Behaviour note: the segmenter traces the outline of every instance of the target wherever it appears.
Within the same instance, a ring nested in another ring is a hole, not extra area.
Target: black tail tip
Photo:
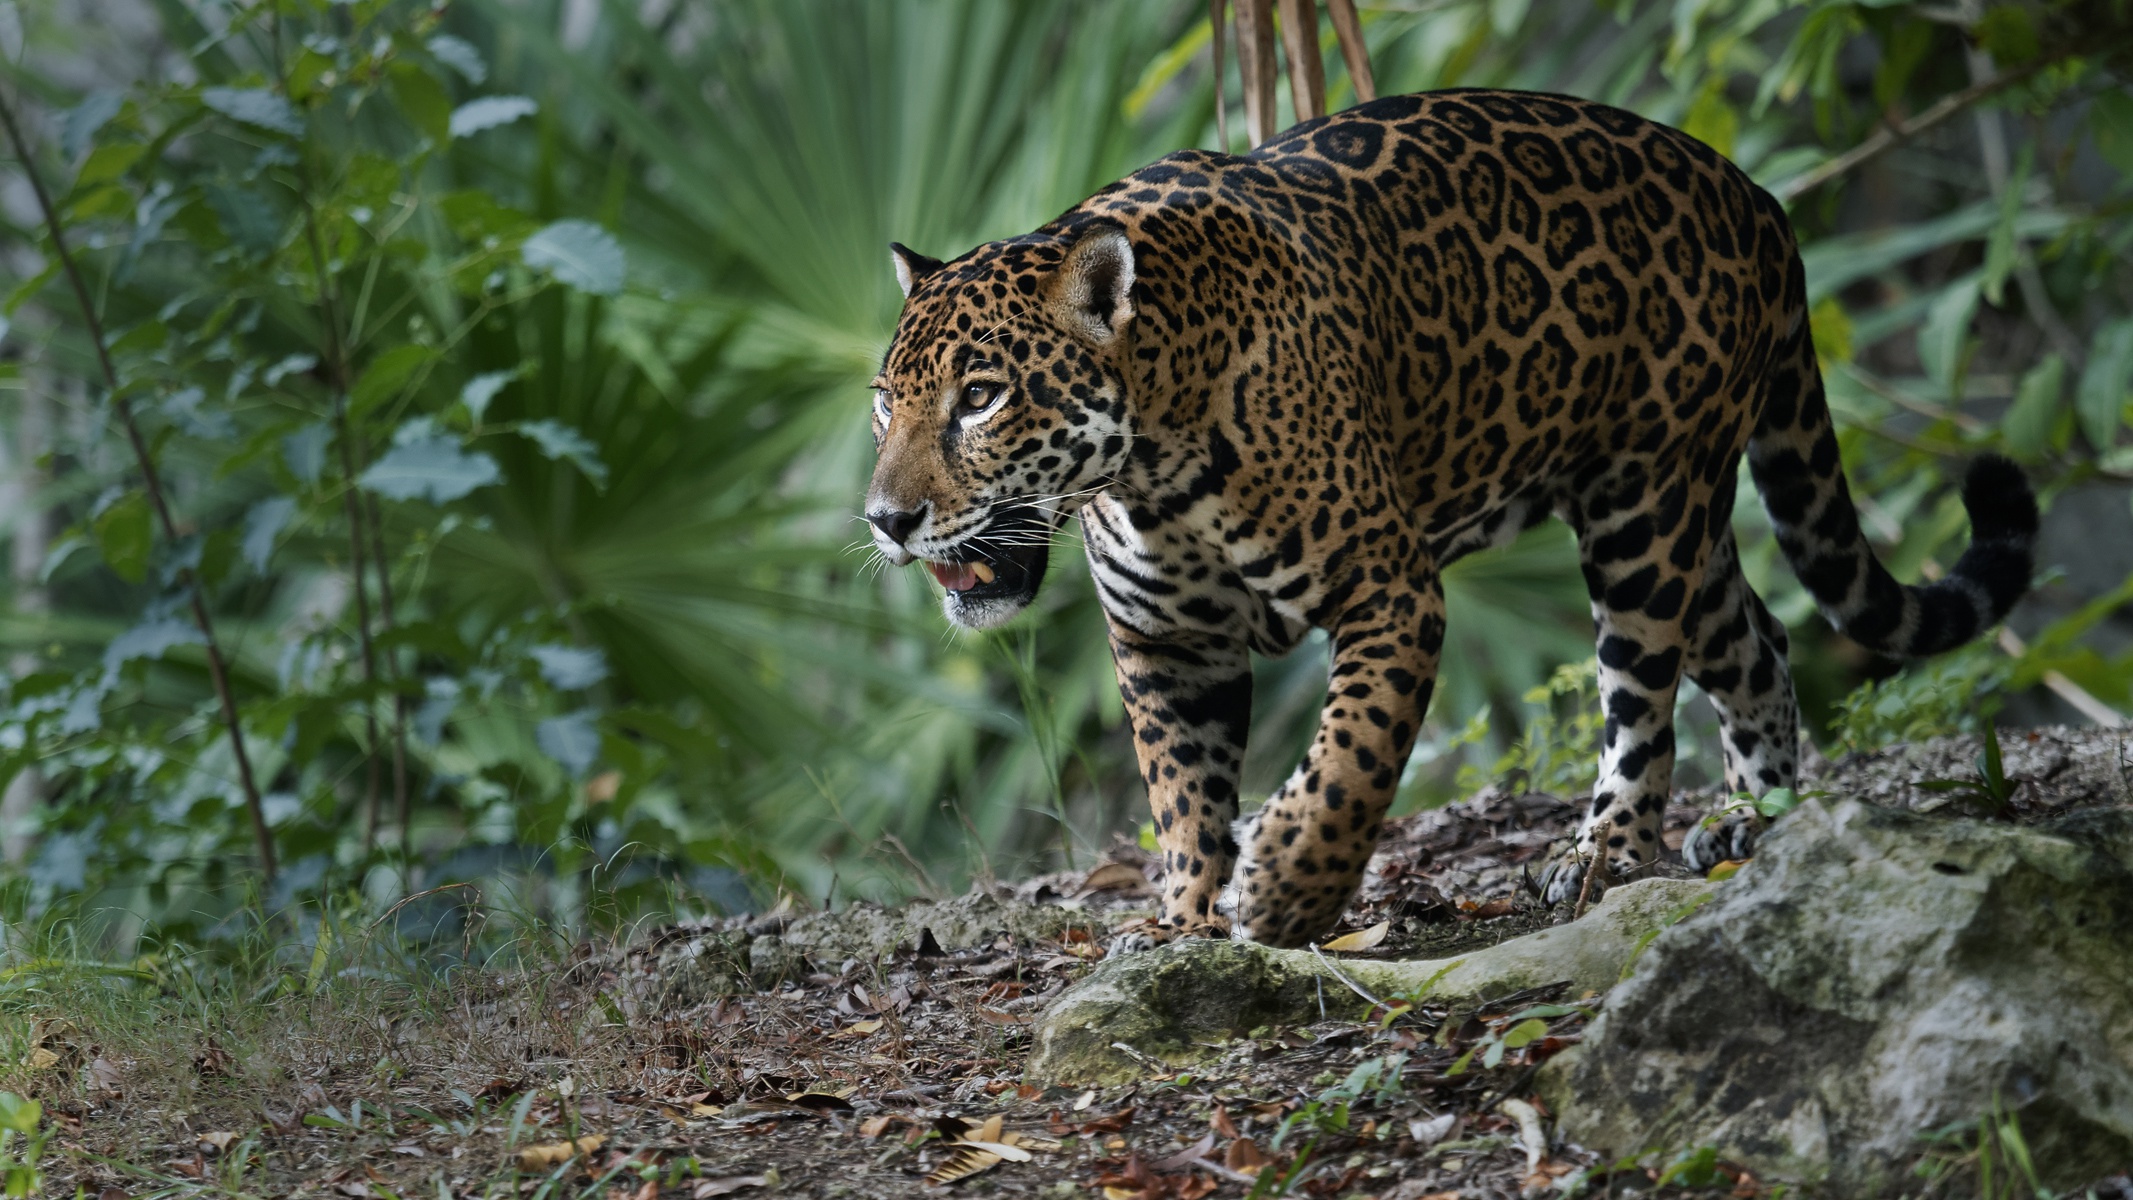
[[[1966,472],[1962,490],[1964,505],[1972,524],[1972,541],[2033,541],[2039,529],[2039,513],[2035,495],[2020,467],[2007,458],[1997,455],[1984,455],[1973,461]]]

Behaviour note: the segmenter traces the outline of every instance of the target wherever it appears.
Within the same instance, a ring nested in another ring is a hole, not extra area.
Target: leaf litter
[[[793,912],[692,923],[643,932],[626,945],[580,945],[547,969],[453,971],[448,983],[368,985],[277,1002],[254,1024],[100,1026],[96,1009],[37,1011],[0,1086],[43,1099],[53,1137],[46,1159],[50,1191],[118,1199],[191,1190],[293,1198],[433,1197],[437,1200],[699,1200],[756,1193],[836,1198],[968,1194],[1151,1200],[1284,1195],[1402,1200],[1551,1196],[1572,1185],[1653,1195],[1764,1196],[1765,1185],[1719,1162],[1700,1186],[1655,1183],[1665,1163],[1608,1171],[1547,1137],[1552,1118],[1531,1088],[1537,1066],[1577,1041],[1598,1000],[1536,989],[1466,1011],[1398,1002],[1366,1019],[1253,1030],[1193,1069],[1110,1088],[1045,1087],[1022,1078],[1033,1020],[1047,1002],[1092,969],[1112,931],[1147,912],[1149,859],[1123,842],[1094,867],[989,890],[1004,926],[984,932],[924,927],[866,952],[754,954],[800,926]],[[1578,808],[1559,798],[1490,789],[1463,803],[1390,822],[1362,894],[1322,950],[1371,956],[1438,957],[1502,940],[1561,919],[1538,905],[1528,883],[1571,832]],[[682,949],[747,948],[707,976],[716,986],[675,987]],[[1670,844],[1708,810],[1708,798],[1669,811]]]

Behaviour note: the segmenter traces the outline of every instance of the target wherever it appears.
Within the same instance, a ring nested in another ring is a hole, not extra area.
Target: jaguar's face
[[[906,303],[882,371],[874,382],[873,428],[879,453],[864,510],[878,550],[895,565],[922,560],[946,591],[944,610],[951,621],[977,630],[1001,626],[1033,601],[1046,569],[1051,532],[1123,466],[1132,435],[1123,371],[1132,308],[1133,250],[1122,228],[1099,223],[1073,240],[1018,241],[991,245],[949,265],[893,247]]]

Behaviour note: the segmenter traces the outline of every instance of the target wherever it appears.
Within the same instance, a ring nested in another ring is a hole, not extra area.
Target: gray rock
[[[2012,1109],[2046,1186],[2078,1186],[2133,1163],[2133,810],[2088,810],[2036,827],[1934,819],[1845,801],[1804,804],[1763,839],[1757,858],[1695,915],[1655,939],[1578,1047],[1550,1062],[1540,1080],[1568,1138],[1609,1157],[1710,1146],[1767,1180],[1818,1185],[1820,1194],[1867,1196],[1915,1187],[1922,1134]]]
[[[1449,959],[1404,962],[1322,958],[1306,950],[1280,950],[1243,942],[1192,940],[1109,960],[1053,1000],[1039,1018],[1028,1075],[1053,1084],[1120,1083],[1147,1074],[1151,1065],[1182,1066],[1211,1057],[1221,1042],[1262,1026],[1308,1023],[1326,1017],[1361,1017],[1370,1005],[1350,987],[1350,982],[1375,996],[1474,1002],[1548,984],[1566,983],[1572,995],[1609,988],[1647,935],[1662,927],[1712,886],[1699,881],[1651,879],[1613,889],[1580,920]]]

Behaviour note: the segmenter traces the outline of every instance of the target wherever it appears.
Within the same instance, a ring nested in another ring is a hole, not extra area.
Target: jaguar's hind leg
[[[1697,480],[1651,479],[1644,464],[1631,461],[1572,508],[1573,523],[1579,530],[1580,555],[1595,617],[1600,701],[1605,720],[1598,778],[1573,857],[1551,866],[1545,892],[1550,904],[1578,895],[1585,871],[1596,868],[1621,879],[1655,861],[1661,852],[1661,818],[1670,793],[1675,746],[1673,720],[1675,695],[1701,621],[1702,580],[1711,547],[1712,486]]]
[[[1798,771],[1798,716],[1787,659],[1788,641],[1784,627],[1768,611],[1742,573],[1731,528],[1722,530],[1707,570],[1702,597],[1702,636],[1691,647],[1689,675],[1706,692],[1719,716],[1728,793],[1759,796],[1773,789],[1795,787]],[[1762,822],[1753,809],[1739,806],[1694,827],[1682,847],[1683,858],[1694,870],[1705,871],[1723,860],[1750,857]]]

